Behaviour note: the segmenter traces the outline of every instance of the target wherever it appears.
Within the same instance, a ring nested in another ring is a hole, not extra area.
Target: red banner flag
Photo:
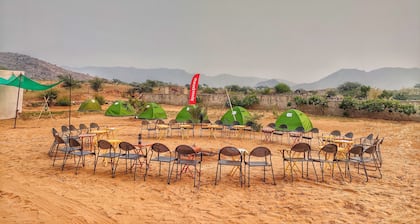
[[[191,81],[190,88],[189,100],[189,104],[196,104],[196,99],[198,87],[199,78],[200,74],[195,74],[192,79]]]

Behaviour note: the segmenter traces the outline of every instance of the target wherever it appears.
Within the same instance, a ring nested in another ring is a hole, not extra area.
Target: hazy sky
[[[304,82],[315,81],[342,68],[354,68],[368,71],[382,67],[420,67],[420,0],[271,0],[135,0],[131,1],[99,0],[36,0],[0,0],[0,51],[21,53],[36,57],[58,65],[79,66],[131,66],[141,68],[180,68],[192,73],[215,75],[223,73],[244,76],[255,76],[284,79],[296,82]]]

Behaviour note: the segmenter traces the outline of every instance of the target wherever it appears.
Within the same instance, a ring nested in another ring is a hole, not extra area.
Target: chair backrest
[[[341,132],[338,130],[333,130],[330,134],[330,135],[335,136],[341,136]]]
[[[55,140],[57,144],[66,144],[66,143],[63,139],[63,138],[58,135],[53,136],[55,137]]]
[[[240,125],[240,122],[238,121],[233,121],[232,125]]]
[[[81,147],[81,145],[78,141],[73,138],[70,138],[69,141],[69,146],[73,148],[80,147]]]
[[[52,128],[52,132],[53,136],[54,137],[60,134],[59,133],[55,128]]]
[[[168,123],[170,125],[175,124],[178,122],[174,119],[171,119]]]
[[[275,123],[269,123],[267,126],[271,128],[275,129]]]
[[[96,130],[100,129],[99,125],[96,123],[92,122],[92,124],[91,122],[89,126],[91,130],[94,129],[98,129]]]
[[[279,130],[286,131],[288,128],[289,127],[285,124],[280,124],[279,128],[281,129]]]
[[[149,123],[147,120],[142,120],[141,123],[141,125],[143,125],[147,126]]]
[[[219,158],[220,160],[220,155],[229,156],[241,156],[242,159],[242,155],[240,151],[235,147],[230,146],[226,146],[224,147],[223,148],[219,150]]]
[[[372,145],[368,147],[363,150],[363,153],[371,154],[375,153],[376,149],[376,144],[375,144],[373,145]]]
[[[310,145],[306,143],[305,143],[302,142],[298,143],[293,146],[292,145],[291,151],[298,152],[309,152],[311,149]]]
[[[330,154],[330,153],[335,155],[337,153],[338,149],[337,145],[335,144],[330,144],[332,143],[328,144],[322,147],[320,151],[325,152],[325,153]]]
[[[74,131],[78,129],[72,124],[69,125],[69,130],[72,131]]]
[[[125,141],[119,143],[119,148],[124,151],[128,152],[135,149],[135,146],[128,142],[123,142]]]
[[[70,132],[69,131],[69,129],[66,125],[62,125],[61,128],[62,133]]]
[[[353,137],[353,132],[348,132],[343,136],[350,139],[354,138]]]
[[[366,137],[366,139],[371,140],[372,140],[374,135],[371,133]]]
[[[211,121],[207,119],[206,119],[202,121],[202,123],[209,124],[211,124]]]
[[[215,124],[219,125],[223,125],[223,122],[221,120],[217,120],[216,119]]]
[[[354,145],[348,152],[347,154],[350,156],[350,155],[354,155],[361,156],[363,152],[363,146],[359,145]]]
[[[319,133],[319,129],[317,128],[312,128],[310,132],[311,132],[315,134]]]
[[[162,121],[164,120],[158,119],[156,120],[156,124],[164,124],[166,122]]]
[[[295,131],[298,132],[305,132],[305,129],[302,127],[300,126],[296,128]]]
[[[79,129],[81,132],[85,132],[89,129],[88,128],[85,124],[81,123],[80,125],[79,123]]]
[[[195,150],[190,146],[188,145],[178,145],[175,150],[175,152],[178,157],[183,156],[194,154],[196,154]]]
[[[152,143],[151,149],[156,152],[159,153],[163,153],[168,152],[170,151],[168,147],[165,145],[161,143],[154,143],[153,145]]]
[[[260,146],[255,148],[250,152],[249,156],[262,157],[270,156],[271,155],[271,151],[266,147],[262,146]]]
[[[106,140],[99,140],[98,143],[98,147],[102,149],[109,149],[113,148],[112,144]]]

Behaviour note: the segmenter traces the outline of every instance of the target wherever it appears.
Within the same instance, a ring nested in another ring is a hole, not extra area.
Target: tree
[[[80,82],[81,81],[76,80],[69,75],[63,76],[65,75],[60,75],[57,77],[63,81],[63,82],[62,86],[66,88],[71,87],[72,89],[76,88],[80,88],[81,87]]]
[[[392,97],[393,95],[393,93],[391,91],[383,90],[381,94],[379,96],[380,99],[388,99]]]
[[[289,86],[287,84],[283,83],[278,83],[274,88],[276,93],[280,94],[283,93],[291,92],[291,90]]]
[[[349,96],[353,97],[357,96],[357,93],[361,86],[361,84],[356,82],[347,82],[337,87],[338,92],[344,96]]]
[[[98,91],[102,90],[103,85],[104,81],[105,80],[97,77],[89,81],[90,85],[90,87],[96,92],[100,92]]]

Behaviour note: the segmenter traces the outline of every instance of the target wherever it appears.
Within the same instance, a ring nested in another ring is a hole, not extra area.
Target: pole
[[[227,96],[230,108],[234,119],[236,122],[236,117],[234,113],[233,114],[233,109],[231,101],[229,96],[227,88],[226,90],[225,88]]]
[[[68,124],[70,127],[71,123],[71,114],[72,98],[72,88],[73,84],[72,81],[72,77],[69,73],[70,88],[69,93],[70,102],[69,107],[69,113]]]
[[[14,124],[14,128],[16,128],[17,117],[19,108],[18,109],[19,105],[20,92],[21,86],[21,82],[22,74],[20,74],[19,77],[19,82],[18,93],[16,107],[15,115]]]

